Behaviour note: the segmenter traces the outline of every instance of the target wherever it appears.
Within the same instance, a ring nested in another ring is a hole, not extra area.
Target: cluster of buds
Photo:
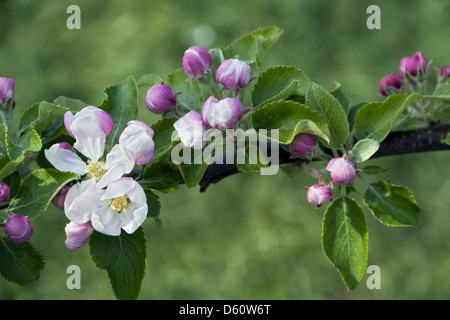
[[[328,185],[324,184],[323,175],[320,176],[320,180],[319,184],[315,184],[307,189],[307,200],[310,204],[315,205],[317,209],[322,205],[328,202],[332,202],[333,196],[332,191],[334,183],[345,185],[350,185],[353,181],[356,175],[355,164],[344,157],[338,157],[330,160],[327,165],[325,169],[330,175],[331,177],[330,181]]]
[[[9,214],[9,217],[4,226],[5,232],[10,240],[18,244],[26,242],[33,234],[33,228],[27,216],[16,214]],[[3,123],[8,122],[11,124],[12,118],[12,111],[15,107],[14,96],[14,80],[10,78],[0,77],[0,116]],[[0,181],[0,203],[9,201],[10,193],[10,189],[8,185],[2,181]]]
[[[401,59],[399,65],[398,73],[390,73],[379,81],[379,89],[380,95],[386,97],[396,93],[402,93],[408,91],[404,84],[408,84],[413,91],[423,93],[422,91],[425,86],[430,64],[420,50],[411,57],[407,56]],[[437,70],[438,86],[442,85],[450,79],[450,66],[445,66]]]
[[[145,102],[150,111],[157,114],[165,114],[172,111],[175,116],[179,118],[174,125],[180,140],[184,146],[199,149],[203,146],[203,135],[208,128],[213,128],[221,130],[232,128],[242,119],[244,111],[242,100],[236,97],[243,91],[251,79],[251,67],[246,63],[238,59],[228,59],[223,61],[215,72],[215,80],[212,76],[212,58],[210,53],[202,47],[194,46],[186,50],[182,59],[183,70],[190,79],[203,85],[212,93],[203,104],[201,112],[195,111],[200,106],[185,106],[179,101],[178,96],[181,92],[174,93],[172,89],[163,83],[150,87],[147,93]],[[226,90],[231,93],[227,98],[220,95]]]
[[[16,214],[9,214],[8,220],[6,221],[5,228],[5,232],[10,240],[17,244],[21,244],[25,242],[32,236],[33,232],[33,227],[32,227],[28,217],[22,215]],[[8,201],[10,196],[10,189],[8,185],[2,181],[0,181],[0,203]]]

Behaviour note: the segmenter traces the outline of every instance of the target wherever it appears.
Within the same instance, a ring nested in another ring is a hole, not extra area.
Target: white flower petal
[[[91,179],[77,184],[70,189],[66,197],[65,204],[65,213],[69,220],[79,224],[85,223],[91,219],[91,215],[93,211],[105,205],[100,199],[105,190],[96,188],[93,180]]]
[[[105,169],[109,170],[110,169],[118,165],[123,165],[125,169],[126,173],[128,173],[132,171],[135,165],[134,159],[133,158],[129,151],[123,146],[119,144],[118,144],[113,147],[113,148],[108,154],[106,158]]]
[[[135,181],[133,181],[134,183],[134,185],[132,189],[127,192],[128,197],[132,203],[133,202],[139,204],[145,204],[147,203],[147,199],[145,193],[145,192],[140,184]]]
[[[89,116],[84,116],[75,119],[72,123],[70,129],[76,140],[74,147],[81,153],[85,156],[90,159],[95,163],[101,158],[104,152],[106,137],[105,133],[100,126],[95,120],[95,119]]]
[[[93,228],[97,231],[107,235],[116,236],[120,235],[121,231],[121,222],[120,213],[108,207],[105,206],[96,210],[92,214],[91,221]]]
[[[57,170],[65,172],[71,172],[76,173],[80,175],[85,175],[85,170],[86,164],[77,154],[72,151],[62,148],[61,149],[58,142],[48,149],[44,151],[47,159]]]
[[[108,185],[101,199],[102,200],[114,199],[122,196],[126,194],[136,187],[134,186],[139,184],[131,178],[123,177],[108,184]]]
[[[122,221],[121,222],[122,227],[126,232],[130,234],[135,232],[140,225],[145,221],[148,212],[148,208],[147,204],[142,204],[144,205],[139,206],[133,203],[132,203],[127,206],[127,212],[122,212],[120,215]]]

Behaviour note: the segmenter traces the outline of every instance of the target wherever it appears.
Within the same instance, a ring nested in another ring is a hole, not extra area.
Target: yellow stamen
[[[102,165],[100,162],[93,163],[92,160],[88,160],[88,164],[85,168],[86,172],[91,174],[93,177],[97,178],[103,176],[104,172],[104,168],[103,170]]]
[[[128,201],[126,195],[123,195],[123,196],[113,199],[110,205],[111,208],[116,211],[121,211],[126,212],[127,210],[126,206],[127,208]]]

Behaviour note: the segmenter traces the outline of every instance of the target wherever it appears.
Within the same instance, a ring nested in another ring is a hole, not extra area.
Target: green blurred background
[[[450,7],[448,0],[405,0],[376,1],[354,0],[326,1],[289,0],[277,1],[136,0],[132,1],[0,0],[0,75],[15,78],[17,114],[36,101],[51,100],[61,95],[80,99],[97,106],[104,98],[103,89],[132,75],[138,79],[146,73],[165,74],[179,67],[185,49],[194,44],[208,48],[225,46],[237,37],[261,26],[278,25],[286,31],[264,59],[263,67],[285,64],[301,68],[315,81],[331,90],[338,80],[354,103],[379,99],[378,82],[386,73],[397,72],[399,59],[420,50],[439,67],[450,64],[448,39]],[[377,178],[389,178],[394,183],[409,186],[424,212],[419,228],[391,228],[380,224],[366,210],[369,227],[369,265],[374,264],[381,268],[381,290],[369,290],[366,286],[367,275],[355,290],[348,291],[339,275],[323,254],[320,243],[323,208],[317,212],[307,203],[304,187],[315,183],[314,179],[300,172],[291,177],[281,172],[275,176],[244,174],[234,175],[209,188],[205,193],[183,186],[175,193],[161,195],[163,230],[158,230],[152,219],[143,224],[148,240],[148,262],[140,299],[450,299],[450,243],[447,238],[450,228],[450,205],[449,154],[444,152],[378,159],[370,162],[390,168],[388,173]],[[0,278],[0,299],[114,299],[106,272],[98,269],[90,258],[88,245],[70,254],[64,246],[66,218],[63,213],[52,208],[32,222],[36,230],[31,242],[45,257],[46,265],[40,281],[22,288]],[[81,267],[81,290],[70,290],[66,288],[67,267],[73,263]],[[377,3],[381,9],[381,30],[367,30],[367,6]],[[81,30],[68,30],[66,9],[71,3],[81,7]],[[157,119],[146,110],[141,96],[140,119],[151,122]]]

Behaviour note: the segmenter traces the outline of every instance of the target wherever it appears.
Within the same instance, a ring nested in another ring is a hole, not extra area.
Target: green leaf
[[[363,162],[369,159],[377,152],[379,148],[379,144],[376,140],[370,139],[364,139],[357,142],[349,153],[349,160],[359,163]]]
[[[26,160],[26,156],[34,152],[40,151],[42,147],[41,141],[38,133],[32,127],[28,127],[19,136],[14,143],[10,139],[8,130],[6,126],[0,126],[0,137],[3,141],[0,146],[0,150],[2,154],[0,157],[0,180],[13,172],[16,167]],[[5,150],[7,154],[4,154]]]
[[[284,31],[280,28],[272,25],[271,27],[259,28],[248,34],[244,35],[233,41],[230,45],[223,49],[223,54],[225,59],[234,58],[238,58],[250,64],[256,62],[260,68],[261,64],[261,60],[269,49],[273,46]]]
[[[177,119],[172,119],[166,118],[158,121],[150,126],[154,131],[154,135],[153,139],[155,146],[154,155],[152,161],[153,164],[159,159],[168,153],[172,148],[172,135],[175,130],[173,125]]]
[[[309,89],[306,96],[306,105],[310,107],[311,109],[320,113],[326,120],[329,128],[330,136],[330,146],[333,148],[340,148],[347,140],[349,133],[349,126],[346,113],[338,100],[324,89],[315,83],[311,82]]]
[[[123,231],[120,236],[110,236],[95,232],[91,235],[89,243],[91,256],[98,267],[107,271],[114,294],[118,299],[127,300],[137,299],[139,297],[142,281],[145,275],[147,254],[146,249],[146,241],[144,233],[140,226],[133,234],[129,234]]]
[[[346,114],[348,114],[350,110],[351,106],[351,100],[342,90],[342,86],[340,83],[336,83],[336,88],[331,91],[330,90],[330,94],[334,96],[339,102],[343,108]]]
[[[161,83],[163,80],[161,76],[153,74],[147,74],[143,76],[142,76],[138,82],[137,81],[137,86],[140,87],[144,87],[148,89],[153,86],[156,85],[161,84]]]
[[[178,165],[179,169],[184,181],[185,181],[187,186],[190,188],[197,186],[201,180],[208,166],[208,164],[204,162],[201,164],[182,164]]]
[[[11,200],[8,210],[9,212],[29,216],[30,218],[34,218],[46,210],[49,204],[53,198],[63,186],[72,181],[81,178],[78,174],[67,172],[63,172],[53,169],[37,169],[28,174],[21,182],[17,195]]]
[[[63,134],[67,134],[64,124],[64,115],[68,110],[67,108],[44,101],[37,104],[35,104],[24,111],[19,121],[19,132],[21,133],[31,128],[33,128],[40,136],[44,144],[54,139]]]
[[[407,187],[391,184],[389,180],[384,180],[378,182],[372,183],[365,193],[364,196],[364,202],[379,221],[389,226],[416,226],[419,224],[421,217],[421,210],[417,204],[411,191]]]
[[[114,123],[114,129],[107,139],[107,143],[110,145],[117,143],[122,132],[126,127],[129,121],[137,119],[138,113],[137,88],[136,83],[133,77],[128,77],[127,79],[118,84],[109,87],[104,90],[107,96],[107,100],[103,103],[102,108],[110,114]]]
[[[443,144],[445,144],[450,145],[450,134],[449,132],[444,140],[443,138],[440,142]]]
[[[408,95],[400,94],[392,95],[382,102],[375,102],[367,104],[360,109],[359,110],[356,115],[354,127],[354,134],[359,140],[366,139],[373,139],[380,142],[388,135],[395,121],[410,104],[420,98],[420,94],[414,93],[415,94]]]
[[[177,167],[170,164],[167,164],[158,162],[150,165],[146,170],[142,180],[138,182],[145,188],[153,189],[162,191],[176,187],[183,181],[183,179]]]
[[[52,102],[57,105],[61,106],[73,112],[77,112],[88,106],[89,105],[85,102],[81,100],[67,97],[63,96],[59,96]]]
[[[365,166],[362,170],[363,173],[370,175],[374,175],[384,173],[388,171],[388,169],[384,168],[374,165],[368,165],[370,166]]]
[[[310,82],[310,80],[304,72],[294,67],[288,66],[277,66],[265,70],[258,79],[252,92],[252,102],[255,107],[278,100],[284,99],[292,95],[306,95]]]
[[[278,139],[273,139],[282,144],[289,144],[298,133],[308,133],[313,134],[323,139],[328,142],[330,141],[330,133],[326,122],[323,116],[309,107],[297,102],[291,101],[276,101],[262,107],[253,112],[252,117],[252,126],[256,129],[267,129],[270,134],[270,129],[275,129],[279,130],[279,135]]]
[[[28,285],[34,283],[40,278],[40,274],[44,267],[44,260],[40,253],[33,247],[29,241],[21,244],[17,244],[8,239],[4,238],[0,240],[0,274],[6,279],[14,283],[21,285]]]
[[[322,243],[323,251],[332,264],[340,273],[346,285],[349,289],[353,289],[361,282],[366,270],[368,254],[368,232],[366,222],[363,211],[356,201],[347,197],[341,197],[328,206],[323,219]]]
[[[201,112],[203,104],[205,102],[200,84],[192,81],[182,68],[181,68],[167,75],[163,78],[164,84],[170,87],[173,92],[182,92],[177,96],[177,100],[183,104],[187,109],[191,110],[195,110]],[[181,115],[181,110],[179,110],[179,111]]]
[[[158,195],[151,191],[150,189],[144,188],[145,193],[147,198],[148,212],[147,217],[149,217],[158,218],[160,214],[161,204]]]
[[[218,48],[214,48],[207,51],[210,53],[212,61],[211,65],[212,79],[215,79],[216,72],[218,68],[225,60],[222,49]]]
[[[424,95],[423,98],[429,100],[446,101],[450,101],[450,81],[448,82],[443,84],[439,87],[438,87],[433,95]]]

